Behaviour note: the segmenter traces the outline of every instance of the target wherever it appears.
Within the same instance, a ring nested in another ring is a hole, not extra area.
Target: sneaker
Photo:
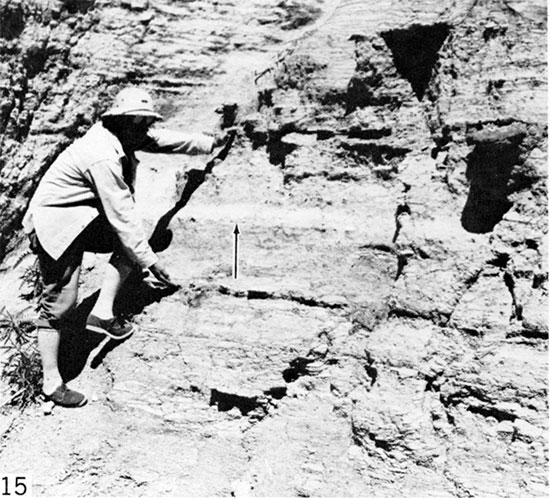
[[[50,401],[57,405],[70,408],[83,406],[87,403],[87,399],[85,395],[74,390],[69,389],[63,382],[54,392],[48,395],[44,393],[43,394],[46,401]]]
[[[128,323],[122,325],[116,318],[106,319],[101,319],[94,315],[90,314],[87,319],[86,329],[95,332],[105,334],[116,340],[121,340],[130,336],[135,331],[134,326]]]

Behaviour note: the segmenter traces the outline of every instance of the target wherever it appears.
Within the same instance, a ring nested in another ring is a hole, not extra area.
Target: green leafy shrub
[[[39,267],[39,262],[37,257],[25,270],[21,278],[20,290],[22,291],[21,296],[22,297],[27,300],[36,300],[41,294],[43,289],[43,285]]]
[[[5,353],[5,358],[0,377],[7,382],[11,389],[11,404],[22,408],[35,401],[41,392],[41,366],[40,357],[36,346],[34,322],[28,318],[24,312],[13,315],[4,307],[0,309],[0,347]]]

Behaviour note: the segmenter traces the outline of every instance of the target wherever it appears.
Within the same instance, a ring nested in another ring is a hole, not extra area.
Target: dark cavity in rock
[[[212,388],[211,392],[211,396],[209,404],[211,406],[217,406],[218,411],[225,412],[230,410],[236,407],[240,411],[242,415],[247,415],[251,412],[255,411],[260,407],[263,413],[265,410],[259,402],[257,397],[248,397],[235,394],[222,392]]]
[[[515,191],[528,187],[531,181],[527,176],[523,177],[521,170],[521,158],[522,150],[521,145],[526,135],[525,130],[520,127],[511,127],[506,129],[489,132],[483,131],[472,134],[468,139],[469,144],[474,144],[474,148],[467,158],[467,167],[466,176],[470,183],[470,191],[461,218],[463,227],[468,231],[474,233],[486,233],[491,231],[513,205],[508,196]],[[514,168],[518,170],[514,173]]]
[[[25,15],[23,3],[15,2],[3,2],[0,6],[0,38],[11,40],[20,36],[25,27]]]
[[[449,25],[442,23],[428,26],[413,25],[405,29],[392,30],[381,33],[382,37],[391,51],[397,71],[410,83],[414,92],[418,99],[422,99],[432,75],[432,71],[437,59],[439,50],[449,34]]]
[[[308,366],[313,360],[307,358],[303,358],[299,357],[292,360],[289,367],[283,371],[283,379],[288,383],[296,381],[299,378],[305,375],[308,375]]]

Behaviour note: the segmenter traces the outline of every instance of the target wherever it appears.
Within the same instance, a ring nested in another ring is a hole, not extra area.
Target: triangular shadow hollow
[[[437,60],[439,51],[443,43],[449,34],[450,27],[444,22],[432,25],[413,25],[403,29],[391,30],[381,33],[381,36],[392,53],[396,68],[402,77],[409,81],[415,94],[419,100],[422,100],[432,75],[433,68]]]

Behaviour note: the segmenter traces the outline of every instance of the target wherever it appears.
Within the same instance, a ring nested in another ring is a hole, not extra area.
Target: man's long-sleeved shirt
[[[136,212],[133,194],[136,168],[138,162],[134,154],[125,154],[119,139],[98,122],[81,138],[77,140],[60,155],[42,178],[23,221],[24,230],[28,233],[34,230],[44,250],[54,259],[58,259],[82,231],[101,213],[105,216],[120,240],[128,256],[144,269],[159,261],[148,244],[140,219]],[[210,153],[213,147],[213,137],[201,133],[192,134],[151,128],[148,133],[148,140],[142,149],[147,151],[195,154]]]

